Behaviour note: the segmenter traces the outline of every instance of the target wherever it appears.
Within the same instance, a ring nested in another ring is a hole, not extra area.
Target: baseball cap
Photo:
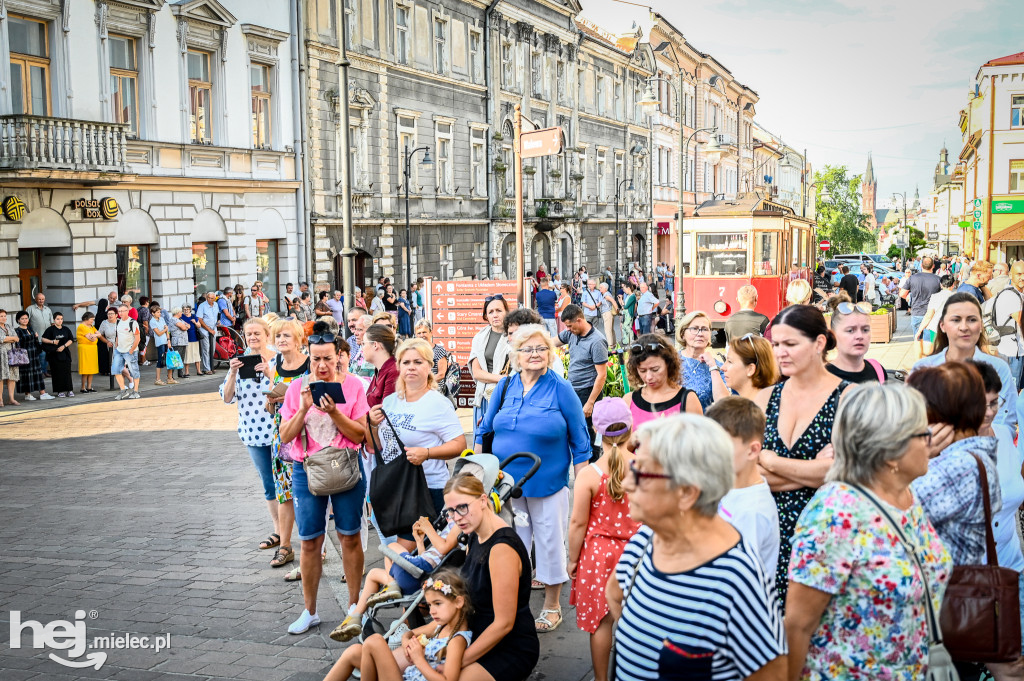
[[[594,429],[601,436],[615,437],[631,431],[632,425],[632,414],[623,399],[615,397],[606,397],[596,403],[593,410],[592,419]],[[616,424],[625,424],[625,428],[609,429]]]

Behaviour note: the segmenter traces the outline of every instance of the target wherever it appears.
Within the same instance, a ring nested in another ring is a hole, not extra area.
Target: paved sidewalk
[[[867,354],[870,358],[878,360],[887,369],[894,369],[909,370],[917,359],[916,344],[913,340],[913,333],[911,327],[911,317],[901,310],[897,318],[897,329],[891,341],[885,344],[880,343],[872,344]]]
[[[144,399],[119,402],[94,396],[1,410],[0,491],[5,515],[0,530],[6,565],[0,584],[0,681],[64,681],[87,678],[126,681],[217,681],[234,678],[256,681],[320,681],[344,648],[327,635],[344,614],[338,600],[347,604],[347,588],[340,581],[340,557],[330,551],[317,605],[324,624],[302,636],[289,636],[285,628],[302,611],[300,583],[283,582],[285,571],[268,567],[272,552],[257,550],[256,543],[271,532],[257,475],[235,432],[236,408],[222,403],[215,391],[220,380],[192,379],[191,385],[144,389]],[[12,610],[20,611],[22,621],[74,620],[76,610],[85,610],[88,636],[171,634],[169,650],[109,650],[102,668],[68,669],[47,658],[48,651],[32,649],[29,630],[22,635],[23,648],[10,650],[8,635]],[[533,677],[579,681],[591,674],[587,636],[576,629],[566,587],[562,598],[566,621],[558,631],[542,636],[542,658]],[[381,564],[372,531],[366,569]],[[534,591],[532,606],[539,612],[542,594]]]

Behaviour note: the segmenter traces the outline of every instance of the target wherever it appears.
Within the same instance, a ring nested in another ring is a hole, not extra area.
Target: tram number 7
[[[718,292],[719,290],[719,296],[720,298],[725,296],[726,287],[719,287]]]

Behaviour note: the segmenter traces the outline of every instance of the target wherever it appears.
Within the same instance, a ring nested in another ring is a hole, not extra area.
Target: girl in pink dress
[[[629,408],[620,398],[609,397],[597,402],[593,412],[594,429],[602,436],[603,454],[597,462],[589,464],[577,474],[574,490],[574,501],[569,528],[568,571],[572,581],[570,604],[576,607],[578,628],[589,633],[595,681],[606,681],[612,640],[612,623],[605,595],[606,585],[627,543],[640,527],[629,515],[629,503],[621,485],[633,456],[624,445],[632,438],[632,419]]]

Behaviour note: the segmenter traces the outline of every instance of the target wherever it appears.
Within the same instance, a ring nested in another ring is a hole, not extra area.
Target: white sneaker
[[[311,626],[318,626],[321,622],[320,618],[318,614],[310,615],[308,610],[304,610],[302,614],[288,628],[288,633],[295,635],[305,633]]]
[[[131,393],[130,389],[122,389],[114,398],[115,401],[119,401],[128,398]]]
[[[147,360],[143,363],[143,366],[150,366],[151,364],[151,362]]]
[[[38,399],[30,393],[29,393],[25,395],[24,399],[28,401],[35,401]]]
[[[55,399],[53,395],[46,393],[44,393],[40,395],[39,399],[42,400],[50,400]]]
[[[128,399],[139,399],[141,396],[139,392],[137,391],[132,391],[130,395],[129,394]]]

